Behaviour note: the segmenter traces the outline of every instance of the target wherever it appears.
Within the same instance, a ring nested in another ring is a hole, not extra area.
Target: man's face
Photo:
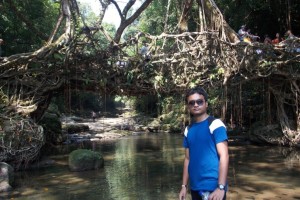
[[[197,116],[205,114],[207,111],[208,104],[205,100],[204,96],[197,93],[196,93],[192,95],[190,95],[187,99],[187,105],[189,110],[192,115]]]

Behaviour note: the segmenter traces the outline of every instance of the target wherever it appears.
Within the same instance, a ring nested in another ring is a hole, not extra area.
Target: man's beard
[[[191,116],[196,117],[198,117],[203,115],[207,112],[204,111],[202,111],[199,113],[192,114],[191,112]]]

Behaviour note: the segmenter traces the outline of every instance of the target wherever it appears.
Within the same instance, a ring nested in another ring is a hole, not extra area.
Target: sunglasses
[[[188,102],[188,105],[191,107],[195,105],[196,102],[198,106],[202,106],[204,104],[204,100],[203,99],[199,99],[197,100],[192,100]]]

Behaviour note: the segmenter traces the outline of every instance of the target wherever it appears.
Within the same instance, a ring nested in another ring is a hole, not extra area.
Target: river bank
[[[156,118],[150,118],[142,117],[144,118],[132,117],[127,113],[122,114],[117,117],[100,117],[93,119],[89,119],[77,117],[66,117],[62,118],[62,123],[66,133],[69,126],[77,126],[79,131],[77,132],[67,134],[68,136],[67,140],[65,144],[73,143],[77,143],[85,141],[92,141],[111,140],[120,138],[125,136],[134,135],[139,135],[147,133],[158,133],[156,132],[164,133],[177,134],[181,135],[183,132],[183,128],[181,132],[173,132],[167,129],[163,129],[163,124]],[[229,143],[232,145],[250,144],[250,142],[245,134],[232,134],[232,131],[228,131]],[[84,131],[80,130],[87,129]]]
[[[94,118],[83,118],[75,116],[63,117],[61,119],[63,131],[67,136],[65,144],[82,142],[85,141],[90,141],[111,140],[130,135],[138,135],[147,133],[152,132],[170,132],[162,130],[161,125],[157,119],[153,118],[130,116],[130,113],[125,113],[116,117],[107,117],[103,116]]]

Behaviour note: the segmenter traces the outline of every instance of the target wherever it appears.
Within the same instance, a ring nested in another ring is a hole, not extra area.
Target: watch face
[[[224,190],[225,186],[221,184],[220,183],[219,188],[220,190]]]

